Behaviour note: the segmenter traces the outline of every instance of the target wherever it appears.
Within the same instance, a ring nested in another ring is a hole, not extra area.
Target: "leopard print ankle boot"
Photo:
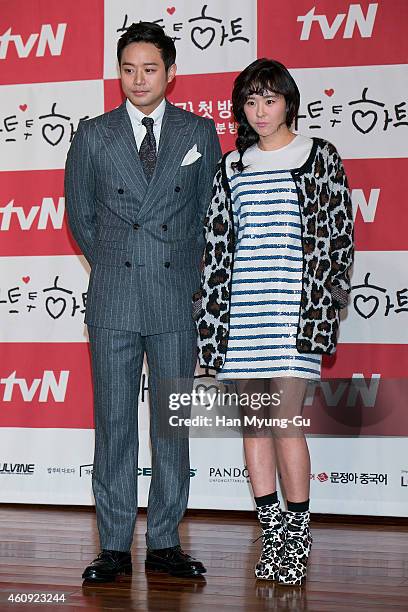
[[[308,558],[311,550],[312,542],[312,537],[309,526],[310,520],[310,511],[294,512],[288,511],[285,516],[287,531],[283,556],[279,571],[278,580],[279,584],[290,585],[301,585],[306,577]]]
[[[257,579],[275,580],[277,579],[284,549],[286,533],[286,527],[283,515],[278,502],[272,504],[257,507],[258,518],[262,529],[262,552],[259,560],[255,568],[255,575]]]

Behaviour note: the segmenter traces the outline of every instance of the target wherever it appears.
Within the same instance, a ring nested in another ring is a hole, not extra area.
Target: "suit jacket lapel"
[[[145,199],[139,213],[145,212],[153,205],[154,201],[166,187],[168,183],[177,171],[187,151],[188,144],[193,134],[194,130],[187,122],[184,112],[173,105],[166,101],[166,109],[164,114],[160,137],[157,161],[154,173],[148,187]]]
[[[135,191],[138,195],[139,200],[142,201],[146,193],[148,185],[140,160],[130,119],[124,103],[110,114],[107,124],[101,126],[101,133],[103,138],[109,155],[117,170],[123,179],[125,185]]]

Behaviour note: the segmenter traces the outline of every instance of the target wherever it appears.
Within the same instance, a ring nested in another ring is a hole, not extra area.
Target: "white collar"
[[[130,115],[137,123],[137,124],[141,125],[143,118],[147,116],[153,119],[155,124],[160,124],[163,118],[166,106],[166,102],[165,97],[162,101],[150,115],[146,115],[137,108],[131,103],[129,99],[126,100],[126,107]]]

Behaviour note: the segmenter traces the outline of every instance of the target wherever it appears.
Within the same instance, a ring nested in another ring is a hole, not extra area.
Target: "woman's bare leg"
[[[255,497],[266,495],[276,490],[276,470],[279,469],[286,498],[293,502],[301,502],[308,499],[310,490],[310,457],[306,440],[303,431],[300,427],[289,424],[286,428],[281,427],[265,428],[255,434],[253,430],[249,433],[244,435],[244,449],[247,466],[253,491]],[[238,394],[245,394],[250,397],[254,394],[268,393],[272,399],[273,394],[280,393],[280,406],[271,405],[258,413],[248,408],[243,412],[249,415],[253,414],[267,418],[273,418],[292,420],[294,416],[301,416],[303,403],[307,385],[307,380],[294,377],[283,377],[274,379],[257,379],[237,381]]]

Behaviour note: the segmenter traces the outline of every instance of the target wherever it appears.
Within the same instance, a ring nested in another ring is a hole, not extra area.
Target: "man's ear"
[[[177,67],[177,66],[178,65],[174,64],[170,66],[167,72],[167,82],[169,83],[173,81],[176,75]]]

